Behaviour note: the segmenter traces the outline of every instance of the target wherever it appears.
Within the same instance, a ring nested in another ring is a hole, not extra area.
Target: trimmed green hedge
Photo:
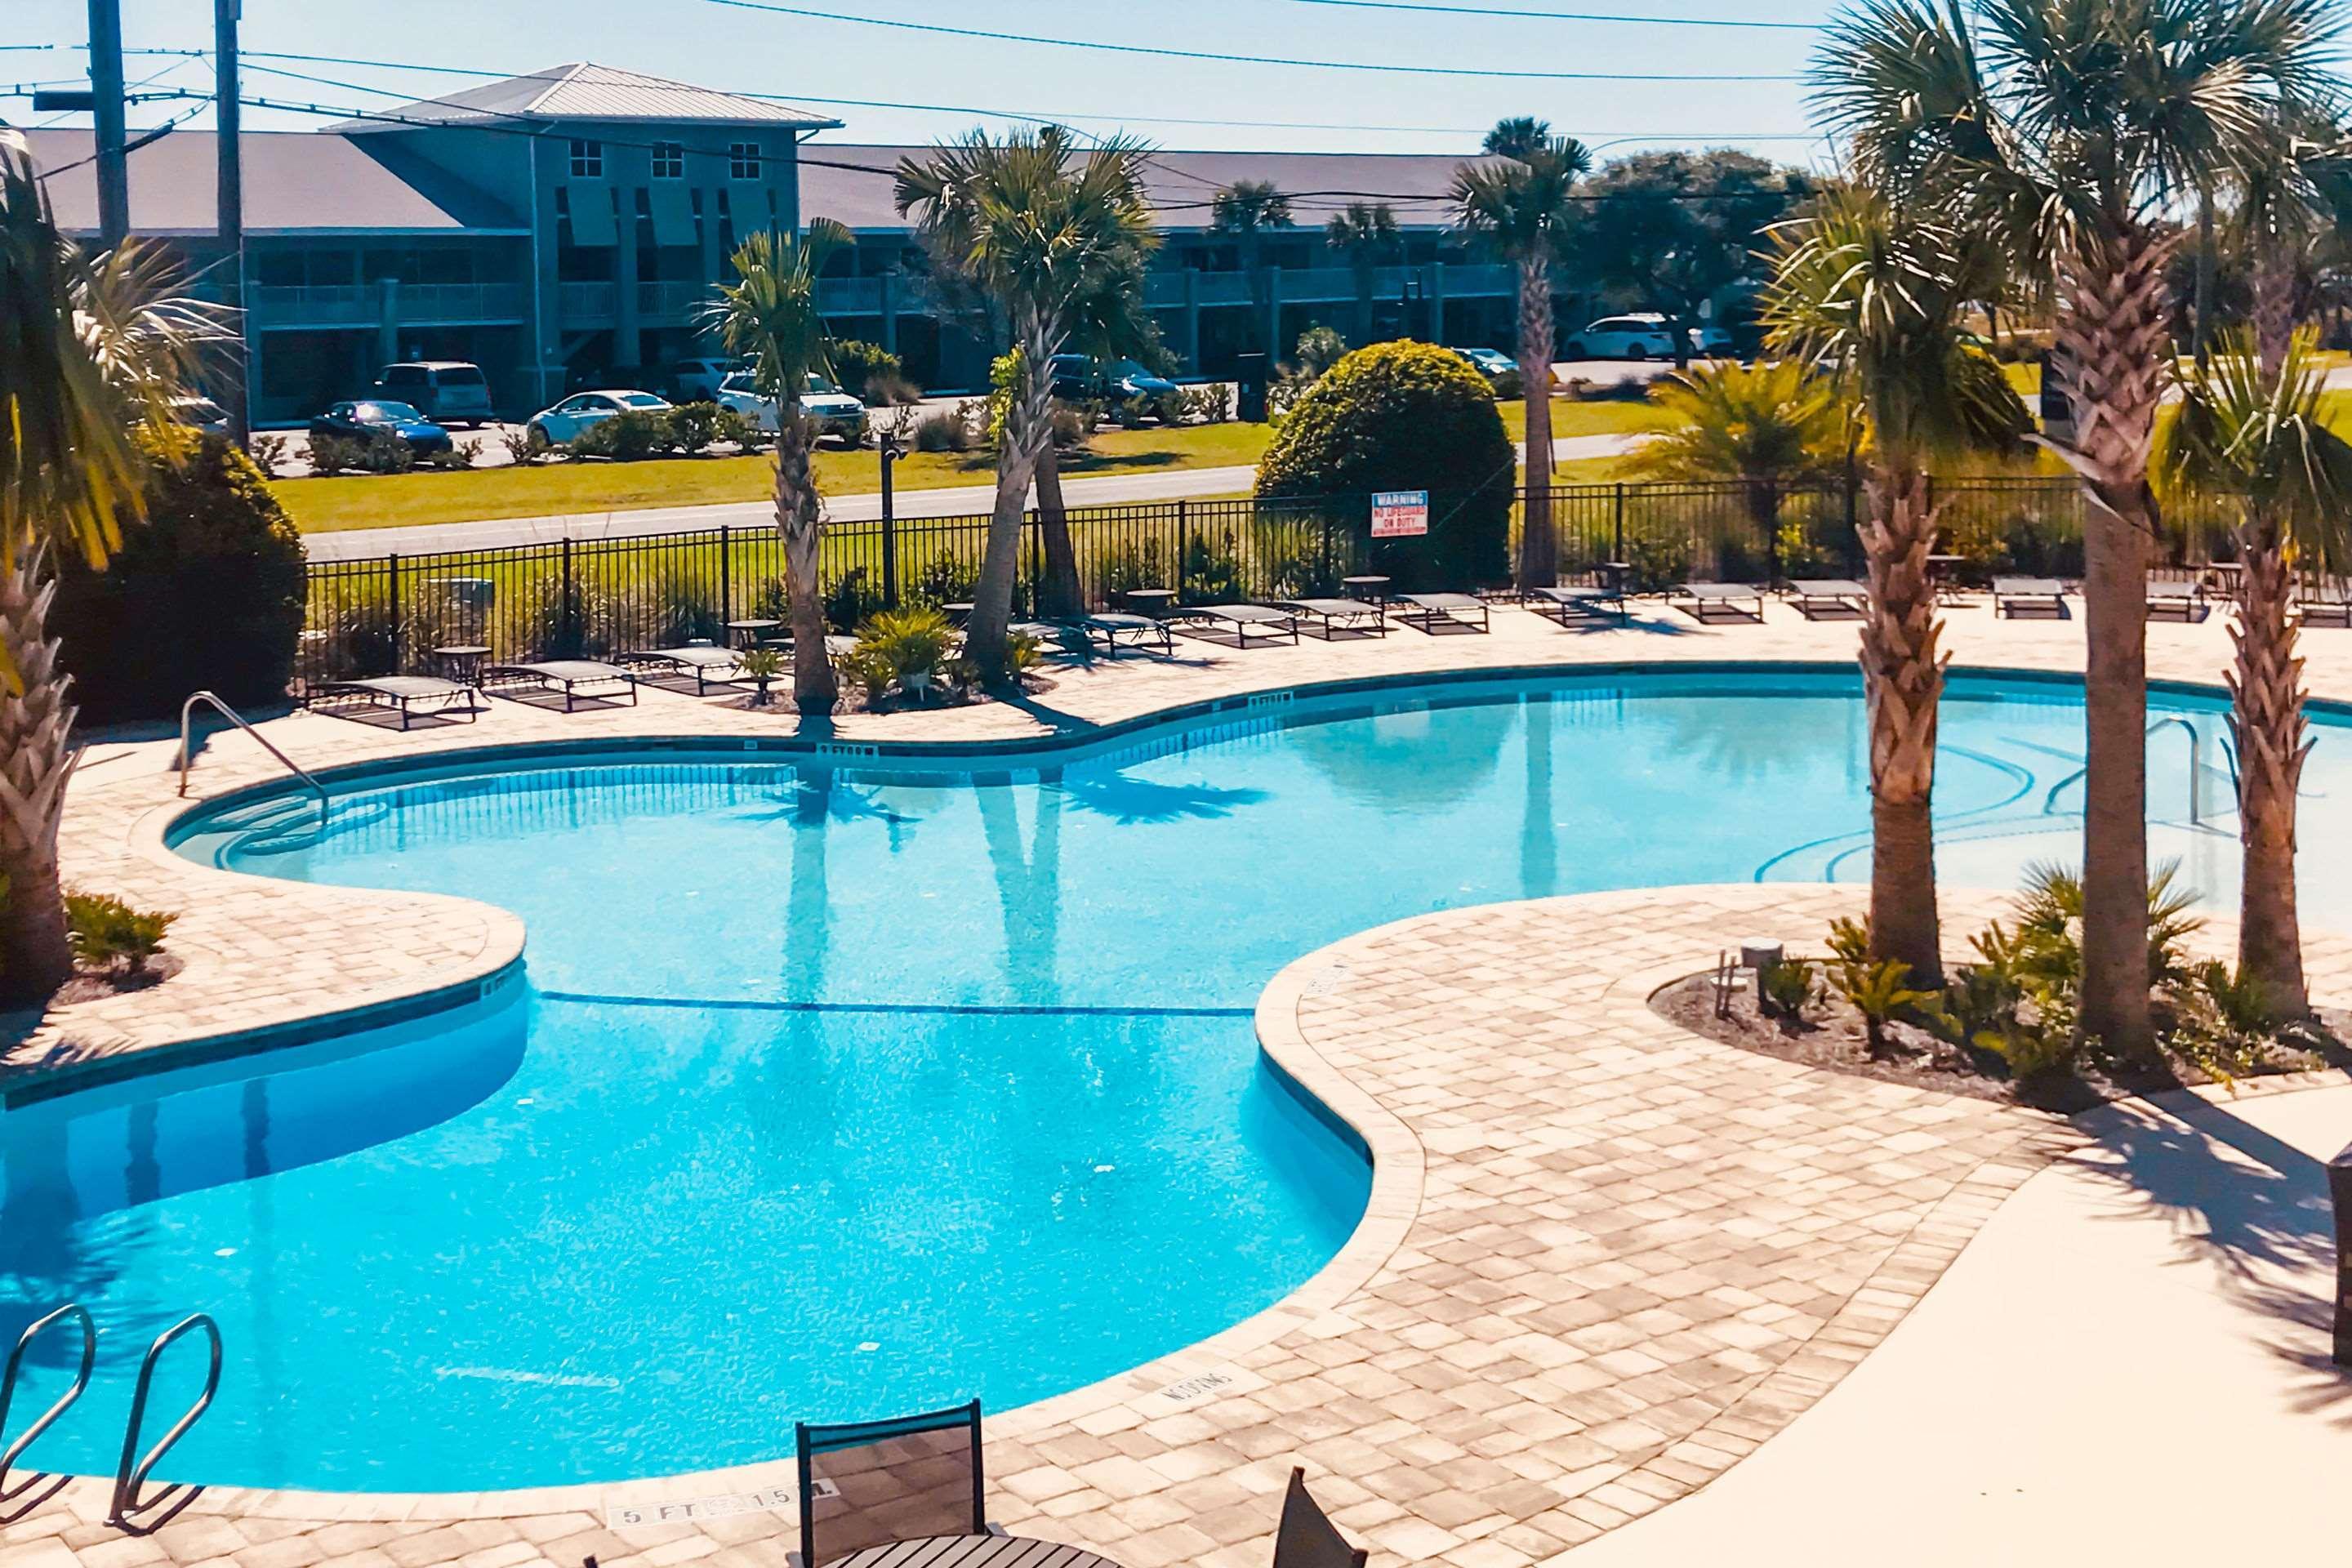
[[[64,560],[50,623],[85,719],[98,722],[173,717],[191,691],[209,688],[236,706],[263,706],[285,700],[305,616],[305,556],[299,533],[248,456],[220,437],[192,433],[154,453],[145,521],[125,521],[123,546],[104,572],[93,572],[77,557]]]
[[[1399,589],[1469,588],[1507,581],[1510,514],[1517,480],[1517,458],[1488,384],[1468,363],[1448,349],[1407,340],[1369,346],[1347,354],[1297,400],[1282,422],[1259,468],[1255,493],[1262,499],[1357,497],[1385,490],[1428,490],[1432,495],[1432,531],[1423,539],[1375,542],[1370,558],[1374,568],[1394,577]],[[1350,526],[1369,532],[1369,506],[1357,509]]]

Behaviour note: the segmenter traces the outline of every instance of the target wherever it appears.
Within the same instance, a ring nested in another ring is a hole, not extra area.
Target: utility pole
[[[232,356],[224,402],[228,415],[231,438],[240,447],[247,446],[250,438],[249,330],[242,309],[245,268],[241,169],[241,113],[238,63],[238,25],[242,0],[215,0],[217,170],[217,229],[224,255],[221,262],[226,300],[237,327],[237,348]]]
[[[102,247],[111,249],[128,237],[129,225],[124,90],[120,0],[88,0],[89,66],[95,122],[96,176]]]

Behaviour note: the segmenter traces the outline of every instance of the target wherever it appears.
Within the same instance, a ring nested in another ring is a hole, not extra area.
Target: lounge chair
[[[1235,647],[1246,647],[1253,633],[1266,640],[1286,639],[1295,646],[1300,639],[1297,616],[1286,610],[1254,604],[1232,604],[1184,607],[1175,612],[1172,618],[1184,622],[1191,635],[1199,635],[1203,625],[1230,636]]]
[[[1309,620],[1317,636],[1332,642],[1342,630],[1385,637],[1388,619],[1381,606],[1364,601],[1346,598],[1308,598],[1279,601],[1279,608],[1309,619],[1301,623],[1301,629],[1308,629]]]
[[[949,1543],[950,1537],[987,1537],[979,1400],[967,1405],[914,1415],[850,1424],[795,1426],[801,1543],[796,1568],[824,1568],[848,1556],[902,1542]],[[930,1553],[908,1550],[908,1565],[933,1561]]]
[[[2061,580],[2046,577],[1996,576],[1993,585],[1993,605],[1997,616],[2014,618],[2028,609],[2036,609],[2053,618],[2066,618],[2070,613],[2065,602],[2066,586]]]
[[[2147,614],[2150,619],[2177,619],[2188,623],[2200,622],[2210,615],[2212,606],[2205,596],[2201,584],[2196,582],[2152,580],[2146,584]]]
[[[583,689],[617,686],[626,690],[631,706],[637,702],[637,682],[634,675],[620,666],[597,660],[573,659],[486,666],[483,671],[484,691],[520,686],[562,694],[565,712],[571,712]]]
[[[1760,584],[1710,582],[1692,582],[1680,584],[1671,595],[1673,605],[1704,625],[1723,621],[1750,622],[1762,625],[1765,619],[1765,590]],[[1743,601],[1752,604],[1752,609],[1741,607]]]
[[[1472,595],[1461,593],[1405,594],[1395,598],[1397,619],[1428,635],[1437,635],[1441,627],[1484,634],[1491,631],[1490,610],[1486,602]]]
[[[1106,612],[1069,618],[1065,624],[1083,637],[1089,650],[1098,649],[1108,657],[1116,658],[1121,647],[1156,647],[1164,654],[1173,654],[1172,636],[1168,623],[1156,617],[1128,612]]]
[[[1868,588],[1862,582],[1847,579],[1794,579],[1786,584],[1786,594],[1793,607],[1809,621],[1829,617],[1862,617],[1867,614]]]
[[[1628,600],[1620,587],[1589,586],[1541,586],[1530,588],[1523,595],[1523,603],[1545,618],[1555,620],[1563,626],[1612,618],[1621,625],[1631,622]]]
[[[413,676],[387,676],[322,683],[310,688],[306,695],[305,707],[317,707],[323,701],[356,700],[369,707],[392,707],[399,711],[401,730],[406,731],[421,705],[433,704],[433,712],[445,713],[461,700],[466,721],[473,722],[477,710],[473,700],[476,689],[465,683],[438,677]]]
[[[2296,603],[2302,625],[2308,626],[2329,626],[2352,628],[2352,596],[2347,596],[2346,582],[2314,578],[2305,580],[2299,587]]]
[[[1351,1547],[1311,1497],[1305,1485],[1303,1468],[1295,1467],[1289,1479],[1276,1532],[1272,1568],[1366,1568],[1368,1551]]]
[[[740,652],[704,643],[674,647],[645,650],[622,656],[617,662],[629,668],[652,668],[675,677],[693,676],[697,697],[707,695],[709,684],[734,685],[740,679]]]

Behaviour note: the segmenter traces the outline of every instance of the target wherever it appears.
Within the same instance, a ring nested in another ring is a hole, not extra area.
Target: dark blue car
[[[340,402],[309,422],[310,438],[331,437],[365,442],[380,430],[400,437],[419,458],[450,451],[453,443],[447,430],[425,418],[416,408],[405,403],[373,399]]]

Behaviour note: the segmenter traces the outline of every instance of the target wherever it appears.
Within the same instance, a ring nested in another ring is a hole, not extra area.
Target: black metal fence
[[[726,528],[313,563],[299,675],[308,682],[431,668],[433,648],[459,644],[488,646],[495,659],[606,656],[699,637],[721,640],[730,619],[783,616],[783,552],[772,528]],[[1094,607],[1112,605],[1131,587],[1170,587],[1183,604],[1274,599],[1331,593],[1347,575],[1382,569],[1389,549],[1370,537],[1367,497],[1310,500],[1199,500],[1069,510],[1083,596]],[[1662,588],[1692,578],[1739,581],[1856,574],[1860,565],[1853,522],[1867,500],[1851,482],[1766,487],[1730,483],[1561,486],[1549,497],[1563,576],[1610,560],[1631,563],[1637,587]],[[971,516],[829,524],[824,533],[819,581],[831,620],[845,629],[884,605],[969,600],[985,547],[989,518]],[[2081,571],[2082,500],[2070,480],[1971,479],[1942,482],[1944,548],[1979,569],[2069,576]],[[1031,612],[1045,563],[1041,526],[1033,512],[1020,531],[1015,605]],[[1399,582],[1399,586],[1483,587],[1491,584]],[[1526,511],[1522,497],[1512,510],[1515,534]],[[1453,503],[1435,496],[1433,514]]]

